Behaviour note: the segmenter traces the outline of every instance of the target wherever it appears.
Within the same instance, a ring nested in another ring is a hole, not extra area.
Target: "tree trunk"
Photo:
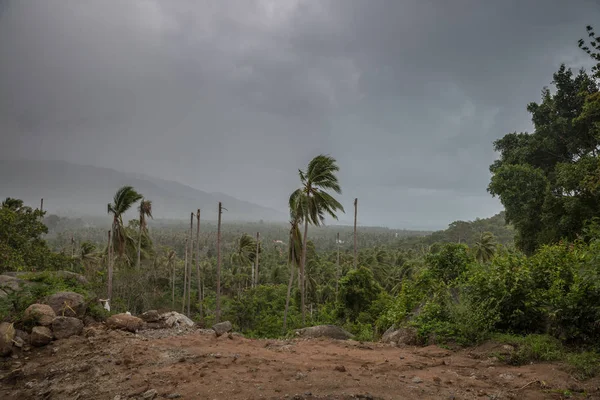
[[[197,209],[197,215],[196,213],[197,220],[196,249],[196,269],[197,275],[198,297],[200,318],[202,318],[203,311],[202,298],[202,281],[200,271],[200,209]]]
[[[185,244],[185,248],[184,269],[184,278],[183,293],[182,302],[181,313],[183,314],[185,311],[185,307],[187,295],[187,275],[188,253],[188,240],[186,237]]]
[[[291,255],[290,276],[287,290],[287,294],[284,314],[283,325],[283,330],[285,335],[287,328],[287,318],[291,294],[291,290],[293,283],[294,274],[295,254],[295,244],[293,240],[293,236],[290,234],[291,251]]]
[[[221,284],[220,280],[221,276],[221,228],[222,204],[223,203],[219,202],[218,209],[218,219],[217,242],[217,252],[216,291],[216,305],[215,322],[218,323],[220,322],[220,317],[221,311],[220,304]]]
[[[45,199],[41,198],[40,203],[40,211],[43,212],[43,206],[44,200]]]
[[[143,220],[142,215],[140,215],[140,219],[139,224],[140,222],[139,231],[138,243],[137,256],[137,260],[136,267],[138,271],[140,270],[141,260],[141,254],[142,234],[142,226]]]
[[[260,234],[261,233],[257,232],[256,237],[256,244],[255,265],[255,282],[253,282],[253,287],[258,286],[259,282],[259,246]]]
[[[107,296],[109,304],[109,306],[112,299],[113,268],[112,261],[112,249],[111,230],[108,230],[108,243],[107,256],[108,281]]]
[[[190,317],[191,295],[191,280],[192,272],[191,274],[193,263],[194,244],[193,237],[193,220],[194,214],[192,211],[190,218],[190,231],[189,240],[190,238],[189,245],[190,250],[189,252],[190,256],[189,257],[189,263],[187,279],[188,286],[187,287],[187,316]]]
[[[302,323],[303,327],[305,324],[305,272],[307,252],[308,219],[305,217],[305,223],[303,239],[302,253],[302,257],[300,266],[301,294]]]
[[[358,200],[359,199],[355,198],[354,205],[354,269],[358,268],[357,267],[357,216],[357,204]]]
[[[175,306],[175,263],[173,263],[171,264],[172,274],[172,310],[174,310]]]
[[[340,272],[340,246],[339,231],[337,234],[337,253],[336,274],[336,279],[335,290],[336,300],[337,298],[338,290],[339,286]]]

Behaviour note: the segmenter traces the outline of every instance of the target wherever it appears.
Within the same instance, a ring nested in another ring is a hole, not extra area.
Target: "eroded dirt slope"
[[[217,338],[206,331],[177,332],[163,330],[143,332],[137,335],[94,328],[87,331],[87,337],[72,337],[3,361],[0,373],[0,399],[151,399],[170,398],[193,399],[504,399],[564,399],[564,390],[571,390],[576,398],[600,398],[600,379],[578,382],[555,364],[539,364],[516,367],[507,366],[488,356],[490,348],[483,348],[453,352],[434,346],[423,348],[398,348],[380,344],[325,340],[294,340],[290,341],[252,340],[237,336]]]

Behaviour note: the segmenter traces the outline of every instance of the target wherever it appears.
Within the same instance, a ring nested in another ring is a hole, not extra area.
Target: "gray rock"
[[[401,328],[391,332],[386,331],[381,340],[383,343],[411,345],[418,345],[418,338],[416,329],[408,327],[409,328]]]
[[[53,339],[53,335],[50,329],[46,327],[42,326],[35,326],[32,330],[30,337],[31,344],[34,346],[39,347],[49,344]]]
[[[232,325],[229,321],[225,321],[220,323],[215,324],[212,328],[215,332],[216,336],[218,337],[226,333],[228,333],[232,331]]]
[[[85,298],[80,294],[72,292],[59,292],[48,297],[47,303],[55,312],[57,316],[79,317],[83,317],[86,309]]]
[[[156,322],[160,320],[160,314],[155,310],[149,310],[140,315],[140,317],[143,321],[148,322]]]
[[[328,337],[328,338],[344,340],[350,339],[354,336],[340,327],[333,325],[320,325],[318,326],[310,327],[299,329],[294,332],[300,337],[309,338]]]
[[[64,317],[60,316],[55,318],[52,322],[52,328],[54,335],[55,339],[63,339],[68,338],[72,336],[81,335],[83,328],[83,322],[79,319],[72,317]]]
[[[9,276],[8,274],[3,274],[5,275],[0,275],[0,288],[7,293],[21,291],[22,287],[28,284],[28,282],[13,276]]]
[[[112,329],[117,329],[135,332],[142,329],[144,325],[144,321],[137,317],[124,313],[110,316],[106,321],[106,326]]]
[[[387,329],[382,336],[381,341],[381,342],[385,343],[389,343],[393,341],[394,340],[390,340],[390,337],[392,333],[396,331],[396,329],[395,325],[393,325]]]
[[[47,326],[51,325],[56,315],[55,311],[49,305],[43,304],[32,304],[24,311],[24,319],[27,321],[32,322],[36,325]]]
[[[22,339],[25,344],[29,344],[30,342],[30,336],[27,332],[17,329],[16,329],[15,333],[15,337]]]
[[[194,322],[186,316],[182,314],[178,313],[174,311],[170,311],[172,312],[165,313],[161,315],[161,320],[163,320],[167,327],[171,328],[174,327],[192,327],[194,324]]]
[[[0,356],[7,356],[12,353],[12,349],[13,341],[15,337],[15,331],[13,323],[3,322],[0,325]]]
[[[15,347],[21,348],[23,347],[25,343],[23,339],[21,337],[15,336],[14,340],[13,338],[13,343]]]
[[[420,377],[416,376],[412,379],[413,384],[414,383],[422,383],[423,381]]]
[[[151,400],[155,398],[158,394],[157,390],[155,389],[150,389],[142,394],[142,398],[146,400]]]
[[[5,291],[1,289],[0,290],[0,299],[3,299],[8,297],[8,293]]]

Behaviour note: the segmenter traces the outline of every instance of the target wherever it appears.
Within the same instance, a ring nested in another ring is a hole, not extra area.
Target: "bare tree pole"
[[[338,231],[337,236],[337,241],[336,239],[337,248],[337,258],[336,277],[336,281],[335,290],[336,298],[337,298],[339,282],[340,274],[340,236]]]
[[[181,311],[182,315],[185,311],[185,308],[187,296],[187,276],[188,254],[188,238],[186,238],[185,243],[185,248],[184,269],[184,282],[183,289],[182,306]]]
[[[108,247],[107,251],[108,263],[107,269],[108,267],[108,281],[107,296],[109,304],[109,307],[112,300],[112,284],[113,276],[112,253],[112,247],[111,234],[111,230],[108,230]]]
[[[261,233],[257,232],[256,237],[256,244],[255,265],[255,282],[253,282],[253,287],[258,286],[259,280],[259,246],[260,234]]]
[[[75,242],[73,234],[71,234],[71,258],[74,258],[75,254]]]
[[[202,281],[200,271],[200,213],[201,209],[197,209],[196,217],[197,219],[196,248],[196,264],[197,280],[198,292],[199,312],[202,319],[203,308],[202,303]]]
[[[355,198],[354,203],[354,267],[356,270],[357,266],[357,208],[358,200],[359,199]]]
[[[216,288],[216,310],[215,319],[216,323],[220,323],[221,306],[220,302],[221,288],[221,281],[220,283],[221,275],[221,229],[222,211],[223,209],[221,201],[218,204],[218,219],[217,242],[217,255]]]
[[[191,297],[191,282],[193,262],[194,247],[193,232],[193,224],[194,214],[195,213],[191,212],[190,219],[190,229],[189,240],[190,238],[189,245],[190,249],[189,252],[190,256],[189,257],[189,263],[187,279],[188,286],[187,287],[187,316],[190,317]]]
[[[294,275],[295,253],[294,251],[295,245],[292,234],[290,231],[291,256],[290,274],[290,278],[288,284],[286,300],[283,323],[283,330],[285,334],[287,327],[287,318],[291,294],[291,290],[293,283]]]
[[[175,305],[175,263],[171,262],[172,263],[171,267],[172,271],[172,283],[171,281],[172,287],[172,308],[174,311]]]
[[[45,199],[41,198],[40,205],[40,211],[43,212],[43,206],[44,200]]]

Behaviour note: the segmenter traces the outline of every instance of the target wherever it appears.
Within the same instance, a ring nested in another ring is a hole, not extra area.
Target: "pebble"
[[[414,383],[422,383],[423,381],[420,377],[416,376],[412,379],[413,384]]]

